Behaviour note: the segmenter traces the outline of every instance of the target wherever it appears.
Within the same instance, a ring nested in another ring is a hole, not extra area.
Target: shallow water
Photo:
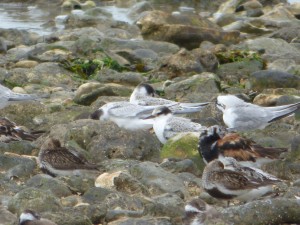
[[[59,10],[53,8],[46,5],[44,9],[43,8],[39,8],[33,5],[21,3],[0,3],[0,28],[11,28],[22,29],[30,31],[35,32],[41,35],[45,35],[53,32],[53,28],[48,28],[42,25],[52,20],[54,21],[55,16],[60,15],[66,14]],[[105,9],[113,14],[114,19],[130,23],[134,22],[127,16],[128,8],[120,8],[113,6],[101,6]],[[182,5],[182,3],[173,5],[168,2],[168,4],[154,4],[156,9],[173,11],[174,10],[179,10],[192,9],[187,5]],[[300,0],[289,0],[289,3],[300,2]],[[62,26],[57,23],[56,28],[61,30]]]
[[[0,6],[0,28],[9,28],[24,29],[30,31],[36,32],[40,34],[46,34],[52,31],[47,29],[41,26],[43,24],[48,21],[51,15],[49,11],[42,10],[32,5],[20,3],[2,3]]]

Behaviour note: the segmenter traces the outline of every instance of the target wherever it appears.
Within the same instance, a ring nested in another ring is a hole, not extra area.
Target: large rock
[[[260,51],[264,50],[263,58],[270,62],[271,62],[277,59],[285,59],[294,60],[298,63],[300,63],[300,51],[295,47],[289,44],[285,41],[281,39],[268,38],[264,37],[260,37],[252,40],[250,39],[246,41],[242,44],[240,45],[247,49],[256,51]]]
[[[239,40],[239,32],[235,31],[231,32],[225,32],[215,24],[207,19],[192,15],[188,16],[168,14],[162,11],[151,11],[146,13],[137,21],[137,25],[140,27],[142,35],[144,39],[170,42],[186,48],[191,49],[199,47],[200,43],[204,41],[208,40],[214,43],[237,43]]]
[[[61,124],[51,127],[50,136],[58,139],[63,143],[70,141],[76,142],[82,149],[86,149],[88,152],[88,158],[97,163],[107,159],[117,158],[126,159],[151,160],[158,161],[159,157],[160,144],[157,139],[146,131],[128,131],[120,128],[111,122],[106,122],[91,120],[79,120],[66,124]]]
[[[32,129],[36,130],[41,129],[34,126],[33,122],[33,118],[36,116],[47,113],[48,111],[44,105],[36,101],[27,101],[29,102],[17,103],[16,103],[9,105],[3,109],[1,109],[0,116],[7,117],[14,122],[19,125],[25,126]]]
[[[99,176],[95,181],[95,186],[120,191],[124,193],[133,194],[138,194],[142,193],[146,195],[148,195],[148,189],[143,185],[136,179],[131,176],[127,171],[115,171],[117,172],[109,173],[104,173]]]
[[[85,105],[89,105],[93,102],[100,96],[128,96],[132,93],[133,89],[123,85],[110,83],[111,84],[104,84],[96,82],[90,82],[82,85],[77,89],[75,94],[74,101],[75,102],[79,104]]]
[[[240,85],[240,84],[244,85],[244,81],[250,77],[248,76],[252,73],[260,70],[263,69],[263,62],[259,60],[249,60],[245,59],[245,60],[220,65],[216,73],[221,79],[221,80],[226,82],[230,85]]]
[[[300,34],[300,27],[298,26],[299,27],[295,26],[297,27],[288,27],[282,28],[276,31],[269,35],[270,38],[279,38],[284,40],[289,43],[294,39],[295,39],[299,38]]]
[[[161,151],[161,158],[174,158],[185,159],[189,159],[193,160],[196,166],[202,171],[205,165],[201,157],[198,152],[198,143],[200,134],[188,133],[184,134],[180,134],[168,140],[168,142],[164,144],[164,145]]]
[[[116,51],[131,49],[131,50],[144,49],[150,49],[156,53],[162,55],[166,55],[173,54],[179,50],[179,48],[177,45],[161,41],[138,40],[125,40],[114,38],[104,38],[101,42],[100,46],[104,49],[107,50],[118,50]]]
[[[196,57],[190,52],[184,49],[182,49],[177,53],[169,57],[166,61],[162,63],[160,70],[167,73],[168,74],[168,78],[171,79],[180,76],[184,76],[195,73],[197,74],[203,72],[203,68],[201,63],[199,59]]]
[[[1,28],[0,31],[0,36],[7,40],[12,41],[16,46],[19,45],[23,44],[24,45],[32,45],[36,43],[38,36],[36,33],[31,33],[25,30],[13,29],[7,29]]]
[[[16,216],[16,215],[13,214],[9,211],[3,206],[1,206],[0,209],[0,224],[3,225],[9,225],[14,224],[12,223],[18,220]]]
[[[138,178],[140,182],[144,184],[145,186],[149,188],[149,193],[153,196],[162,194],[167,193],[175,193],[182,198],[187,197],[187,191],[182,181],[175,175],[161,168],[158,164],[151,162],[142,162],[139,164],[134,166],[129,170],[132,176]]]
[[[94,79],[102,83],[115,83],[124,85],[128,85],[135,86],[141,83],[146,81],[146,80],[140,73],[132,72],[124,72],[120,73],[116,71],[109,69],[101,69],[95,77],[94,75]]]
[[[300,87],[300,77],[298,76],[287,73],[281,71],[271,70],[261,70],[263,71],[258,71],[251,74],[250,77],[250,86],[255,90],[260,90],[260,91],[267,88],[294,88],[299,89]]]
[[[60,211],[62,208],[58,198],[53,195],[50,191],[41,190],[34,188],[26,188],[21,191],[15,195],[13,197],[9,202],[8,204],[8,208],[11,212],[20,214],[22,212],[26,209],[31,209],[38,212],[52,211],[50,212]]]
[[[27,180],[26,184],[28,187],[32,187],[37,188],[40,190],[50,191],[56,196],[60,198],[61,197],[65,197],[71,195],[72,193],[66,184],[65,184],[61,181],[54,178],[48,175],[42,174],[38,174]]]
[[[210,101],[212,97],[216,96],[216,94],[220,92],[219,85],[219,79],[216,75],[212,73],[204,72],[205,73],[198,74],[181,81],[177,82],[171,84],[165,88],[165,97],[169,99],[176,99],[180,101],[193,102],[199,102]]]

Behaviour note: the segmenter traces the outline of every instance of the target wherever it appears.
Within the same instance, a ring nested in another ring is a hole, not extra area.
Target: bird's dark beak
[[[95,120],[99,120],[101,116],[103,113],[104,112],[100,109],[97,109],[97,110],[93,112],[90,116],[91,119]]]
[[[143,118],[143,120],[152,119],[156,117],[154,115],[150,115],[150,116]]]

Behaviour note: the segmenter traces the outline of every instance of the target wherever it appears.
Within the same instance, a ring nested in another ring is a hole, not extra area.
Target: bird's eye
[[[216,100],[216,105],[217,107],[225,109],[225,106],[217,101]]]

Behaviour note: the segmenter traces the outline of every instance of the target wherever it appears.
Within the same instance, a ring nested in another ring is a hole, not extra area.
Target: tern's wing
[[[272,120],[273,112],[268,111],[261,107],[248,104],[250,105],[244,105],[236,107],[233,107],[225,110],[223,116],[224,123],[230,128],[228,129],[237,130],[249,130],[253,129],[264,128],[268,123],[271,118]]]
[[[149,116],[153,110],[154,108],[155,110],[156,106],[142,106],[130,104],[130,105],[118,107],[114,107],[109,110],[109,113],[113,116],[122,118],[137,117]]]

